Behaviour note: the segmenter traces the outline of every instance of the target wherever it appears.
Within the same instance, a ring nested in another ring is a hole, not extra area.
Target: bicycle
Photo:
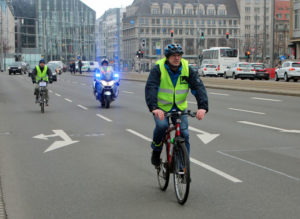
[[[166,132],[165,137],[163,141],[163,150],[160,156],[161,161],[159,166],[155,168],[157,168],[157,173],[158,183],[161,190],[164,191],[167,189],[169,183],[170,173],[173,173],[174,186],[177,199],[178,203],[182,205],[186,202],[189,194],[190,182],[191,182],[190,175],[190,164],[189,155],[186,147],[185,140],[181,135],[180,128],[181,121],[180,116],[183,115],[188,115],[192,117],[196,117],[196,112],[191,112],[189,109],[187,112],[183,112],[177,111],[165,113],[165,117],[171,118],[171,122],[169,122],[169,126]],[[171,133],[175,130],[175,137],[171,138]]]
[[[47,82],[45,81],[40,81],[38,82],[39,84],[39,103],[41,108],[41,112],[44,113],[44,109],[46,102],[46,90]]]

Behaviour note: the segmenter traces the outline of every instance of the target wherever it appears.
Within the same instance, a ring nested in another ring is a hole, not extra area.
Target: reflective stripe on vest
[[[181,59],[182,69],[181,73],[178,79],[175,88],[169,74],[166,68],[165,67],[166,58],[163,58],[155,63],[159,65],[161,74],[160,85],[160,87],[158,93],[158,104],[159,108],[167,112],[171,110],[174,104],[174,100],[177,107],[182,111],[186,109],[188,105],[187,101],[187,97],[189,90],[189,86],[187,80],[189,76],[189,72],[188,61],[184,59]]]
[[[47,67],[47,65],[44,66],[44,69],[42,73],[39,65],[36,66],[37,73],[36,78],[36,82],[40,81],[41,80],[48,82]]]

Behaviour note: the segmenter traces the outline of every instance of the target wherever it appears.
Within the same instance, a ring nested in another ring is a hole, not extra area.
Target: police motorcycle
[[[102,107],[109,108],[112,101],[116,100],[118,96],[119,92],[119,83],[120,81],[119,74],[115,72],[111,66],[103,66],[99,68],[101,69],[97,69],[94,76],[94,93],[96,100],[100,101]]]

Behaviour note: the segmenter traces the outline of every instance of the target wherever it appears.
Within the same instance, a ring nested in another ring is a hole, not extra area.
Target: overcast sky
[[[97,14],[96,17],[97,18],[101,17],[104,13],[107,10],[111,8],[116,8],[121,7],[125,8],[126,6],[131,5],[134,0],[80,0],[83,2],[94,10],[95,10]]]

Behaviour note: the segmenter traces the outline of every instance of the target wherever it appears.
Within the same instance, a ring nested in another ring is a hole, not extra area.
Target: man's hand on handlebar
[[[153,110],[152,112],[155,116],[156,119],[158,117],[161,121],[164,120],[165,116],[164,113],[165,112],[159,109],[155,109],[157,110]]]
[[[200,120],[204,119],[206,112],[206,110],[202,109],[198,109],[196,114],[196,118],[199,120]]]

